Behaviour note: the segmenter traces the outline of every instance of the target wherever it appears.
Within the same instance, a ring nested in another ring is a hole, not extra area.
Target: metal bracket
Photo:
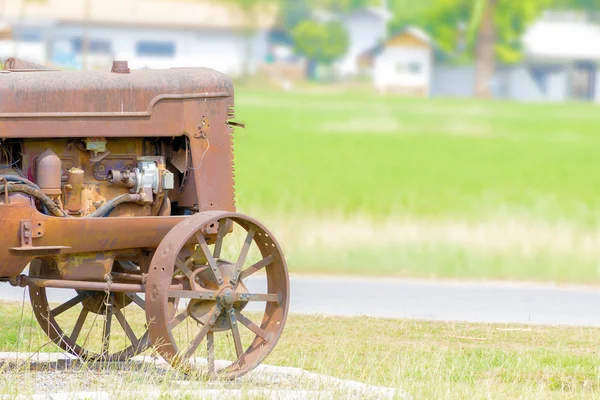
[[[219,222],[215,222],[208,225],[203,226],[201,230],[203,234],[210,235],[218,234]],[[233,230],[233,221],[232,221],[228,219],[226,225],[226,232],[231,233]]]
[[[20,223],[20,231],[21,243],[21,247],[31,247],[33,246],[32,237],[32,221],[30,220],[21,220]]]
[[[20,232],[21,246],[10,248],[12,252],[22,255],[44,255],[59,254],[62,250],[71,249],[67,246],[33,246],[33,239],[38,238],[43,236],[45,232],[45,222],[28,220],[20,220]]]
[[[32,239],[42,237],[45,232],[45,223],[41,221],[33,222],[30,220],[20,220],[21,247],[28,247],[33,246]]]

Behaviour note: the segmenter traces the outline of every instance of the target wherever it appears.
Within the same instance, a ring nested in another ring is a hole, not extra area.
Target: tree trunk
[[[493,94],[492,91],[492,81],[494,77],[496,66],[495,43],[496,45],[496,28],[494,19],[496,3],[496,0],[485,0],[486,4],[483,13],[479,29],[476,47],[476,72],[475,95],[479,98],[491,98]]]

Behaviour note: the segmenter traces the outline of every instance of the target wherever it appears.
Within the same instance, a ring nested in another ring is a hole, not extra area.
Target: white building
[[[203,66],[210,67],[232,75],[238,75],[246,69],[252,73],[263,62],[267,51],[266,33],[272,25],[274,18],[261,15],[258,21],[243,15],[237,8],[210,1],[124,0],[48,0],[44,2],[28,2],[24,0],[4,0],[4,10],[0,9],[0,13],[11,27],[14,41],[21,43],[43,43],[46,63],[65,68],[109,68],[113,59],[128,60],[131,68],[157,68]],[[246,35],[248,24],[253,22],[257,28],[251,38]],[[16,54],[5,54],[0,45],[0,57],[5,58]]]
[[[371,72],[375,87],[381,92],[394,92],[425,97],[429,97],[432,76],[433,48],[431,40],[425,32],[417,28],[409,27],[391,37],[383,43],[372,48],[360,57],[361,66]]]
[[[600,26],[587,20],[585,14],[560,12],[562,13],[548,13],[529,27],[522,40],[524,49],[525,67],[533,79],[533,84],[529,90],[523,85],[515,86],[513,97],[529,100],[556,100],[561,101],[569,99],[584,100],[598,100],[600,96],[597,77],[600,60]]]
[[[341,61],[338,66],[339,72],[343,77],[354,76],[360,72],[359,59],[361,55],[378,44],[382,43],[388,37],[388,24],[392,16],[385,7],[363,7],[352,12],[341,16],[340,19],[347,31],[349,36],[349,49],[347,54]]]

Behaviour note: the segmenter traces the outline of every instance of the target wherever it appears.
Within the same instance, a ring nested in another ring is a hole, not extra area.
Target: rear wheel
[[[260,364],[274,348],[284,328],[289,304],[289,278],[285,261],[279,246],[269,231],[257,221],[243,215],[212,210],[188,218],[175,227],[163,240],[152,259],[146,288],[147,314],[151,341],[159,353],[173,365],[189,370],[195,369],[220,378],[231,379],[244,375]],[[184,290],[168,290],[173,278],[183,282]],[[169,304],[178,301],[180,307],[174,317],[169,311]],[[202,342],[206,342],[206,350],[202,349]]]
[[[148,332],[144,327],[144,300],[135,293],[125,293],[73,290],[75,289],[48,289],[31,285],[28,290],[34,314],[43,331],[54,343],[67,352],[88,361],[125,361],[145,351],[148,347]],[[34,260],[30,266],[30,275],[35,276],[47,276],[50,267],[44,260]]]

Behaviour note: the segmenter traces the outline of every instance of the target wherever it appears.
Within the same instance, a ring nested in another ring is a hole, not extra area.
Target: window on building
[[[413,74],[420,74],[422,71],[422,66],[420,63],[416,62],[412,62],[408,64],[408,71]]]
[[[147,57],[175,57],[175,43],[166,41],[139,41],[136,46],[136,52],[138,56]]]
[[[15,34],[15,39],[26,42],[38,42],[42,41],[42,35],[41,31],[37,30],[30,29],[26,29],[19,32]]]
[[[87,49],[90,54],[108,54],[112,53],[112,44],[110,40],[100,39],[89,39],[87,45]],[[72,43],[73,51],[78,54],[83,52],[83,38],[75,38],[71,41]]]

